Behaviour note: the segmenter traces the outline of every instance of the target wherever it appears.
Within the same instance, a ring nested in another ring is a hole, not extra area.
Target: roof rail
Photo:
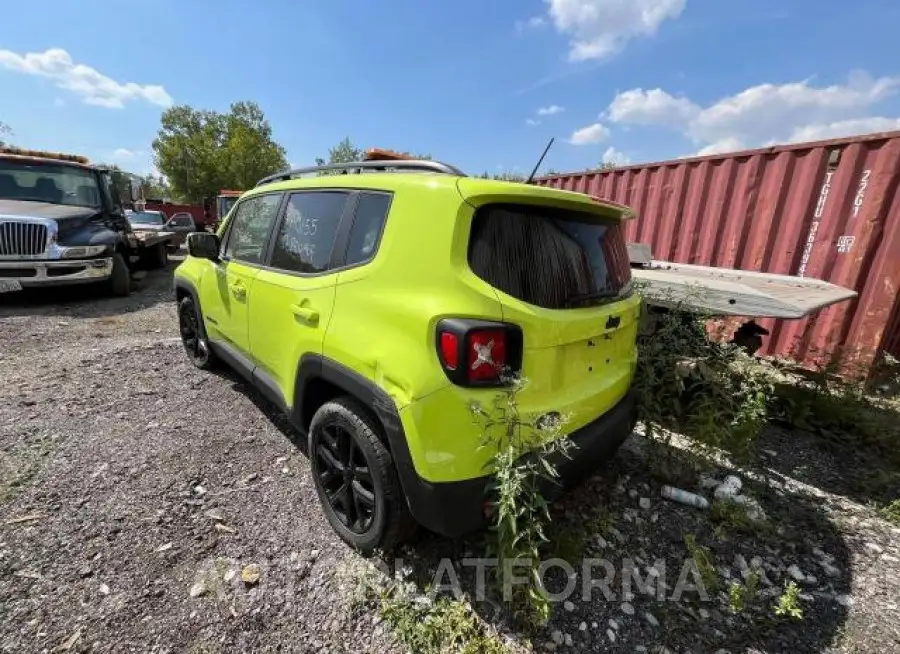
[[[369,171],[400,172],[411,171],[430,172],[458,176],[466,176],[462,171],[448,164],[429,160],[411,160],[364,161],[332,164],[296,169],[273,174],[262,179],[255,185],[259,186],[277,181],[283,181],[309,174],[315,174],[330,171],[343,171],[343,175],[355,171]]]

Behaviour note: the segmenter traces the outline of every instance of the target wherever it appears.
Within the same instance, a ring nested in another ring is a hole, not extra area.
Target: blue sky
[[[151,144],[162,110],[171,103],[222,110],[237,99],[259,102],[293,165],[307,165],[346,135],[362,147],[381,147],[426,152],[471,172],[529,169],[551,136],[558,138],[545,163],[558,171],[592,167],[604,158],[635,163],[784,142],[900,128],[900,1],[862,0],[853,3],[821,0],[457,0],[451,3],[416,0],[260,0],[252,3],[233,0],[45,0],[41,3],[7,2],[0,28],[0,120],[14,129],[11,141],[20,146],[77,152],[139,172],[151,171]]]

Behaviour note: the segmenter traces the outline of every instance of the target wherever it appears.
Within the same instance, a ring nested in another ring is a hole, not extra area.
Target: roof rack
[[[411,171],[428,172],[458,176],[466,176],[462,171],[450,165],[435,161],[434,160],[402,160],[366,161],[332,164],[296,169],[274,174],[261,179],[255,186],[271,183],[277,181],[283,181],[309,174],[315,174],[330,171],[343,171],[343,175],[355,171],[363,171],[402,172]]]

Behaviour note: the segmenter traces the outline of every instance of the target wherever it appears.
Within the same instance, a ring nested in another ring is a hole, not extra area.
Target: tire
[[[160,243],[144,249],[141,253],[141,264],[143,268],[150,269],[157,269],[165,267],[168,261],[168,252],[165,243]]]
[[[390,551],[409,536],[414,527],[390,453],[380,438],[378,424],[358,401],[348,396],[324,403],[314,414],[309,430],[308,451],[315,487],[325,515],[334,530],[344,541],[364,555],[371,555],[375,550]]]
[[[124,297],[129,295],[131,291],[131,272],[122,254],[118,252],[112,254],[113,265],[111,275],[105,283],[107,292],[111,295],[117,297]]]
[[[208,370],[215,368],[219,362],[215,354],[210,347],[205,335],[201,314],[192,297],[188,295],[181,300],[178,305],[179,328],[183,346],[190,361],[197,369]]]
[[[155,251],[152,257],[152,268],[164,268],[168,262],[168,247],[166,243],[160,243],[155,246]]]

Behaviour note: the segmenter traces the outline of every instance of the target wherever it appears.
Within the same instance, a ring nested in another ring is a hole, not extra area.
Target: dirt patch
[[[346,571],[359,561],[332,533],[320,511],[297,438],[270,406],[233,376],[202,373],[189,366],[179,345],[169,273],[151,273],[131,299],[4,298],[0,305],[0,376],[0,649],[11,652],[68,651],[403,651],[373,609],[352,608]],[[897,613],[900,594],[900,530],[858,501],[815,485],[813,477],[794,473],[783,464],[788,460],[840,471],[841,460],[781,431],[767,440],[776,487],[745,481],[776,526],[773,530],[743,533],[719,529],[709,513],[663,500],[637,440],[608,468],[554,507],[557,556],[579,565],[584,557],[607,558],[616,565],[629,558],[645,580],[650,568],[664,561],[666,581],[674,587],[688,553],[687,534],[705,547],[724,586],[705,603],[693,596],[677,602],[641,592],[607,601],[600,592],[559,603],[547,628],[530,636],[537,651],[804,652],[885,652],[900,649]],[[423,581],[431,581],[440,559],[480,555],[480,538],[456,542],[425,534],[401,554]],[[765,572],[760,598],[739,615],[729,609],[728,582],[744,580],[744,562]],[[795,567],[801,574],[803,620],[773,618],[769,609]],[[503,630],[502,620],[489,603],[474,606],[485,619]],[[549,573],[551,588],[567,579]],[[471,591],[473,579],[462,572],[463,585]],[[526,634],[511,634],[523,649]]]

